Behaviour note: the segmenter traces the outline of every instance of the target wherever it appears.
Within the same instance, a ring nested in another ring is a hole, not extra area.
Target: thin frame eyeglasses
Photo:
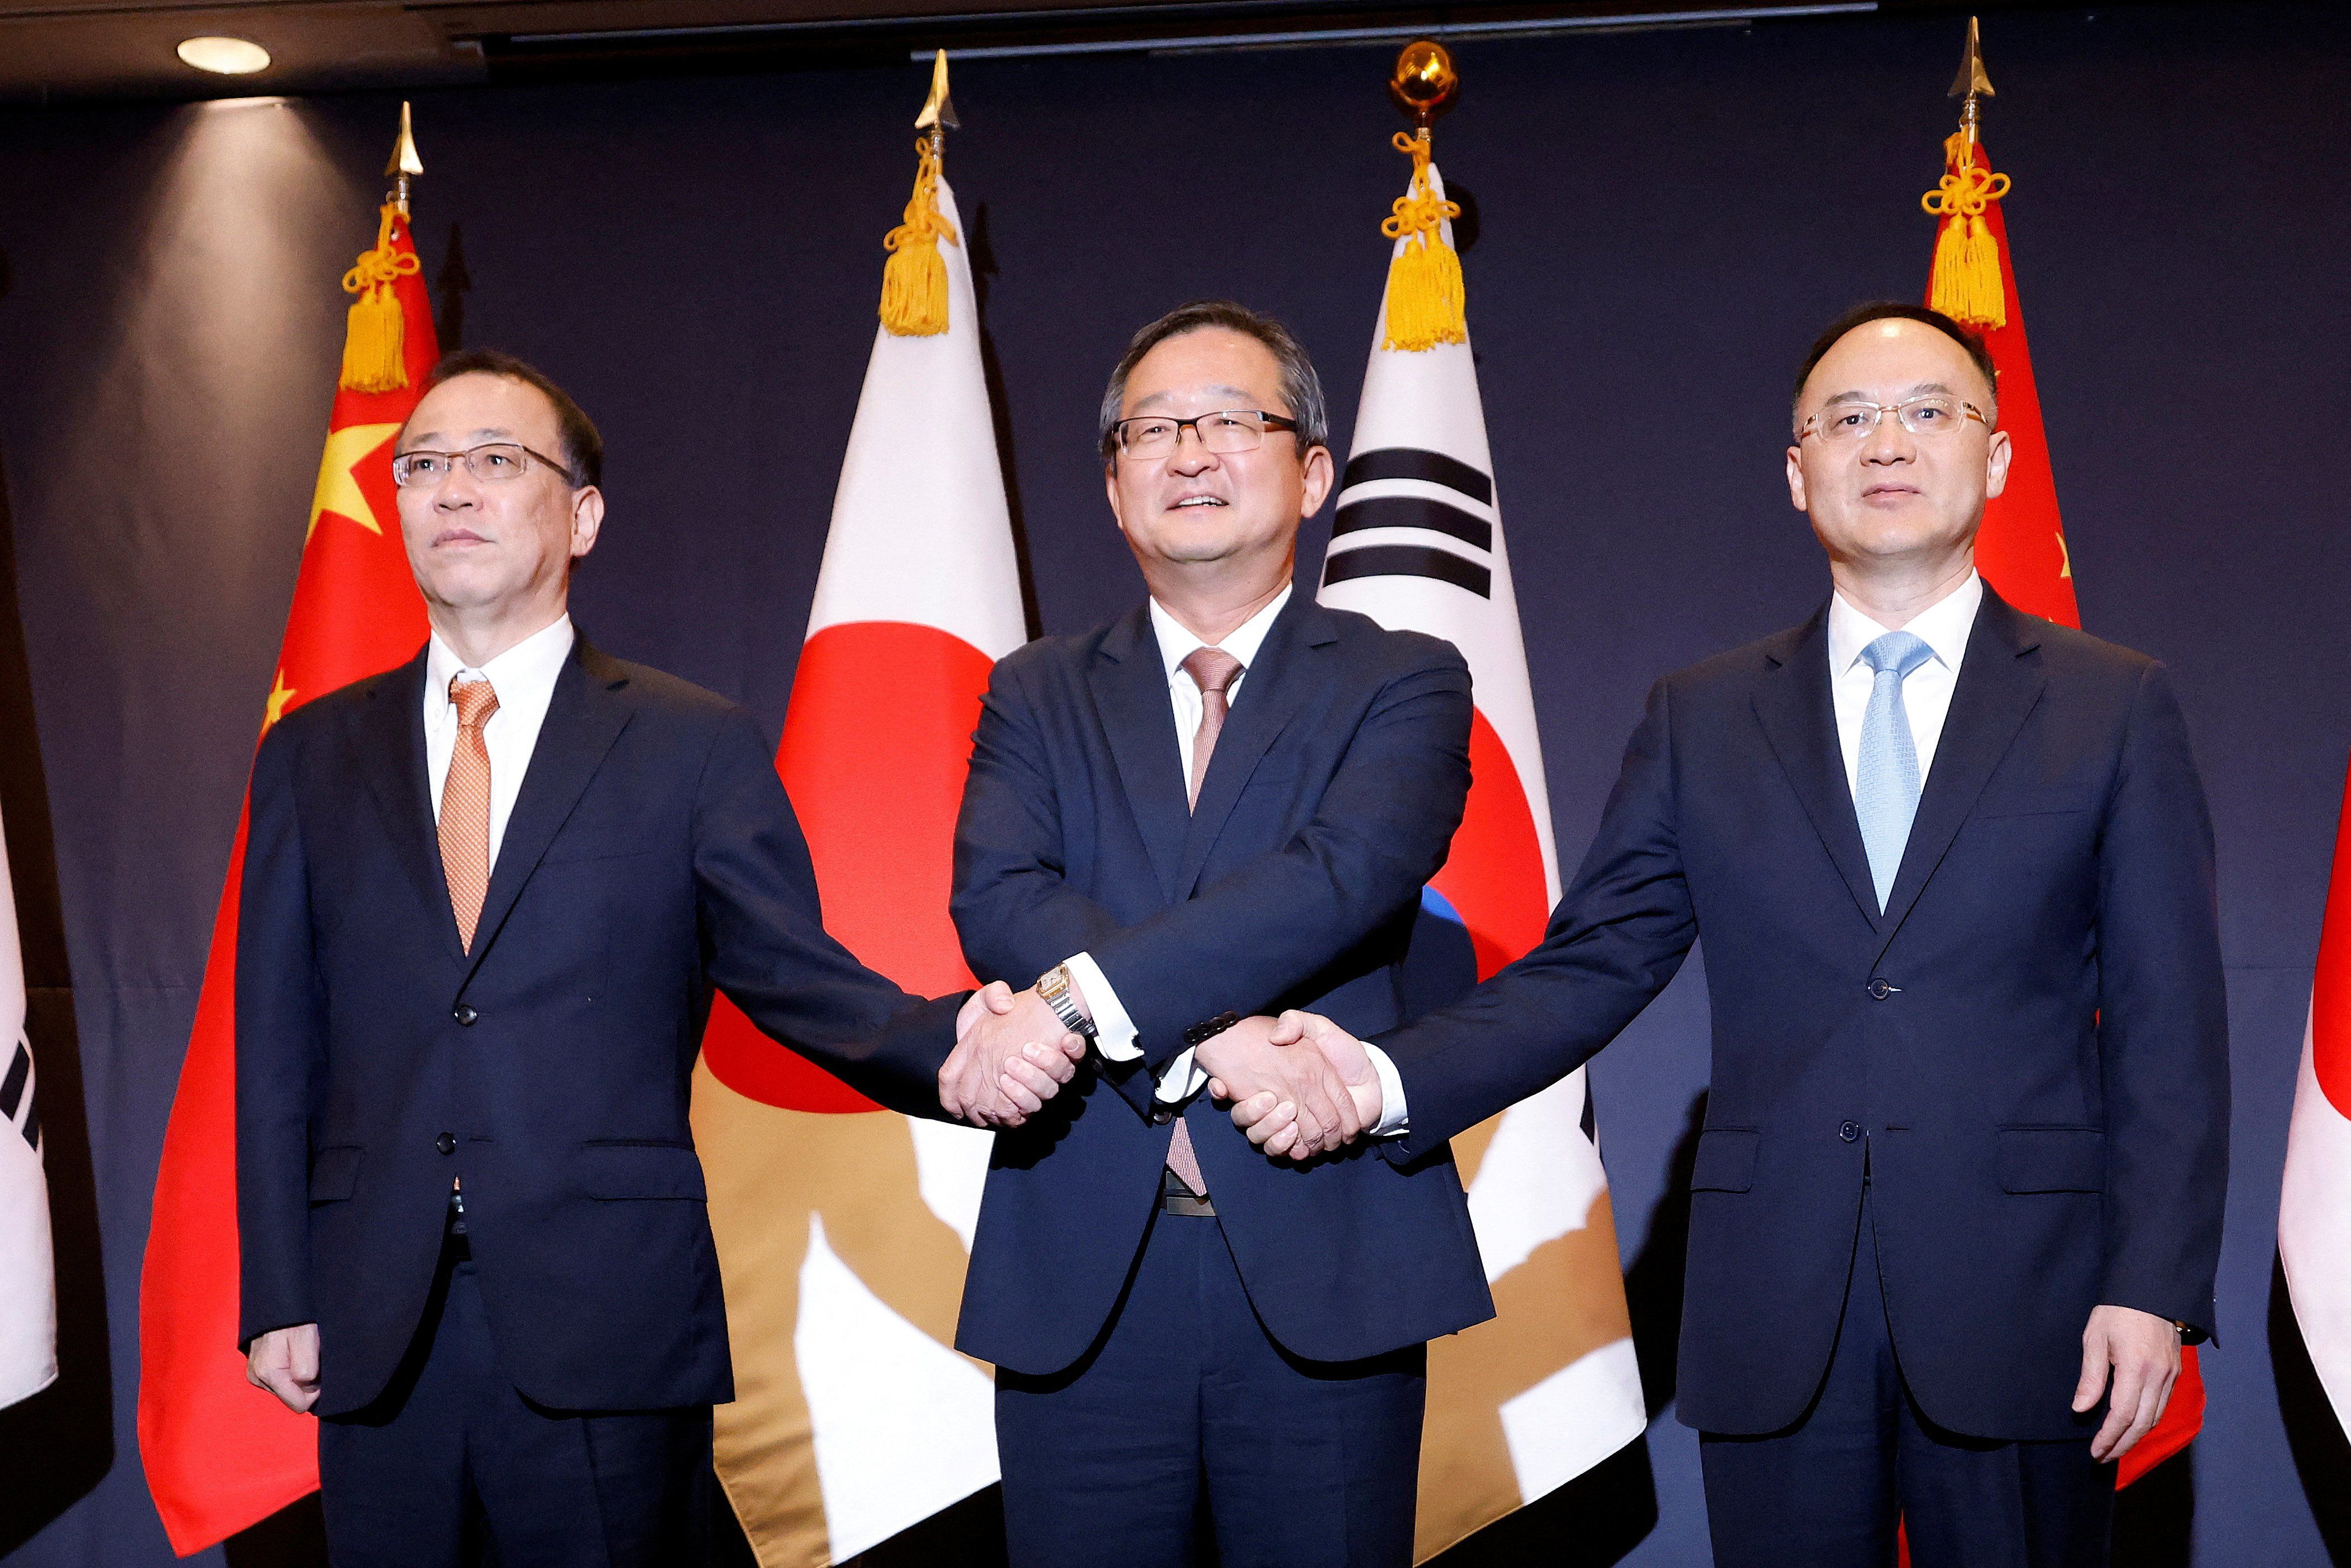
[[[1154,461],[1172,456],[1180,447],[1183,429],[1191,427],[1207,453],[1228,455],[1257,449],[1268,432],[1297,431],[1297,421],[1265,411],[1236,409],[1209,412],[1187,419],[1166,416],[1140,416],[1119,420],[1113,428],[1120,455],[1139,461]]]
[[[1808,418],[1796,435],[1799,442],[1806,435],[1818,434],[1827,444],[1861,440],[1877,429],[1886,413],[1895,413],[1905,430],[1917,436],[1937,436],[1957,433],[1970,418],[1991,427],[1991,421],[1972,403],[1939,394],[1928,394],[1881,406],[1859,401],[1834,402]]]
[[[462,463],[476,480],[487,483],[508,482],[527,474],[531,460],[545,465],[575,489],[579,484],[566,466],[519,443],[489,443],[455,452],[418,450],[396,455],[392,461],[393,477],[397,486],[429,488],[439,486]]]

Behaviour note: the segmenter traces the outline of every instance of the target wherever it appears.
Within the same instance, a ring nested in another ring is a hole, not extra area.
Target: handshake
[[[1279,1018],[1249,1017],[1196,1047],[1195,1062],[1208,1077],[1207,1092],[1219,1103],[1228,1104],[1233,1122],[1269,1156],[1300,1162],[1334,1152],[1377,1124],[1384,1111],[1380,1080],[1364,1044],[1324,1017],[1291,1009]],[[952,1117],[981,1127],[1019,1127],[1071,1081],[1089,1050],[1085,1039],[1069,1030],[1033,988],[1016,994],[999,980],[977,992],[957,1015],[957,1044],[937,1075],[941,1106]]]

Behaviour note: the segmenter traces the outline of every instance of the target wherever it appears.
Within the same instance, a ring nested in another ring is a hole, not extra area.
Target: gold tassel
[[[945,333],[950,325],[946,268],[937,240],[958,245],[958,237],[937,206],[937,186],[941,172],[940,155],[931,137],[917,139],[918,170],[912,195],[904,210],[903,225],[888,233],[883,244],[890,255],[885,266],[879,313],[884,329],[897,336],[928,336]]]
[[[1382,233],[1392,240],[1404,240],[1392,259],[1386,291],[1384,349],[1420,352],[1439,344],[1466,342],[1465,285],[1458,254],[1443,234],[1442,224],[1461,214],[1459,204],[1435,195],[1430,171],[1431,147],[1425,134],[1395,133],[1393,145],[1413,157],[1413,172],[1407,193],[1392,204],[1393,215],[1382,224]]]
[[[341,282],[345,290],[356,297],[348,312],[347,336],[339,383],[342,388],[371,394],[406,388],[404,312],[395,287],[396,278],[419,272],[421,264],[417,256],[394,249],[393,226],[399,209],[394,203],[382,206],[378,239],[374,248],[361,255]]]
[[[1938,237],[1930,287],[1929,306],[1970,327],[1995,330],[2008,324],[1999,246],[1985,214],[1990,204],[2003,197],[2012,186],[2009,175],[1994,173],[1978,162],[1975,145],[1961,132],[1946,141],[1947,172],[1937,187],[1921,197],[1925,211],[1945,220]]]

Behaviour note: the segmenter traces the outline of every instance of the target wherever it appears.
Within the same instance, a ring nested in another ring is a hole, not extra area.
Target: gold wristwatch
[[[1068,966],[1065,962],[1047,971],[1036,982],[1036,991],[1067,1030],[1092,1043],[1098,1038],[1095,1024],[1077,1007]]]

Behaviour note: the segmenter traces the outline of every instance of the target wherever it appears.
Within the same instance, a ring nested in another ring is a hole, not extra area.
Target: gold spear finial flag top
[[[1946,141],[1947,171],[1935,190],[1921,197],[1924,210],[1946,222],[1938,239],[1930,306],[1968,325],[1987,330],[2006,326],[2007,311],[1999,246],[1986,214],[2012,186],[2009,175],[1992,172],[1980,154],[1980,99],[1995,95],[1983,63],[1978,18],[1970,16],[1964,57],[1949,95],[1963,99],[1959,129]]]
[[[947,331],[949,309],[946,268],[937,243],[960,244],[957,235],[938,208],[937,189],[943,168],[944,129],[960,127],[949,96],[947,56],[943,48],[936,51],[930,94],[914,124],[925,133],[916,141],[918,166],[914,190],[904,211],[904,222],[884,237],[888,256],[879,311],[883,327],[896,336],[935,336]]]
[[[394,246],[393,227],[409,220],[412,181],[423,172],[413,138],[411,104],[402,100],[399,135],[384,174],[394,183],[381,207],[379,235],[374,247],[361,254],[342,280],[343,289],[356,297],[350,309],[344,357],[339,384],[342,389],[367,393],[391,392],[407,386],[404,310],[394,287],[399,277],[417,272],[421,263],[412,250]]]
[[[1462,210],[1443,196],[1441,182],[1433,176],[1431,123],[1456,98],[1459,82],[1448,50],[1432,39],[1412,41],[1400,52],[1389,87],[1394,99],[1416,120],[1416,131],[1395,133],[1392,143],[1414,161],[1408,193],[1392,204],[1392,215],[1382,224],[1383,234],[1399,243],[1392,256],[1385,303],[1384,348],[1416,351],[1466,340],[1466,291],[1458,258],[1444,225]]]

